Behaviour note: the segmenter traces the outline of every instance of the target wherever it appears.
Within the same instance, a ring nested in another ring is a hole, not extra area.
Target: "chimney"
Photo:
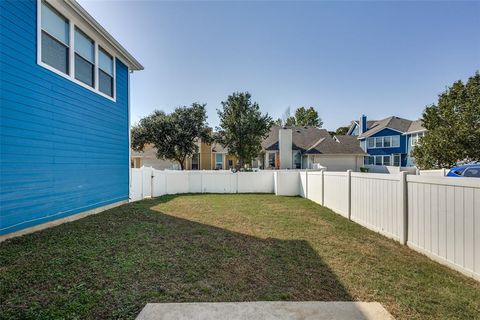
[[[292,169],[292,128],[279,128],[279,151],[280,165],[280,169]]]
[[[362,134],[366,132],[368,128],[367,127],[367,117],[364,115],[362,115],[360,119],[360,134]]]

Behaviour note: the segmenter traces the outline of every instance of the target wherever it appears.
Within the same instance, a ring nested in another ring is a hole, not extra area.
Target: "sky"
[[[438,95],[456,80],[465,80],[480,69],[480,2],[412,1],[340,1],[279,2],[185,1],[115,1],[79,0],[80,4],[126,48],[146,69],[131,74],[131,111],[133,124],[156,109],[169,113],[179,106],[189,105],[194,102],[206,103],[209,126],[218,126],[217,110],[230,93],[248,91],[263,111],[275,118],[281,117],[289,106],[292,111],[301,106],[313,106],[323,120],[325,129],[334,130],[365,114],[370,119],[379,119],[393,115],[411,119],[419,118],[425,106],[436,102]]]

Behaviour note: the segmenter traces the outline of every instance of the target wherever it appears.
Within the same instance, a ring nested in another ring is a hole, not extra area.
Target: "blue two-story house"
[[[129,198],[129,149],[130,72],[143,69],[142,65],[116,41],[113,37],[74,0],[29,0],[25,1],[1,0],[0,5],[0,232],[0,238],[19,230],[35,226],[80,213],[85,214],[97,212],[127,202]]]
[[[412,149],[423,135],[426,130],[422,126],[421,120],[414,121],[393,116],[380,120],[368,120],[363,114],[359,121],[352,121],[351,125],[347,134],[357,136],[361,147],[369,155],[365,157],[364,165],[393,166],[414,166],[414,161],[410,155]]]

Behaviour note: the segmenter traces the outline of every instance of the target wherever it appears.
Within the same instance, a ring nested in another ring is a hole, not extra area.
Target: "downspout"
[[[128,172],[129,170],[128,177],[128,189],[129,201],[130,203],[131,195],[131,181],[132,181],[131,177],[132,177],[130,161],[131,161],[131,127],[130,100],[131,102],[130,95],[130,75],[133,71],[128,70],[127,75],[127,85],[128,89],[127,91],[128,97],[127,101],[128,107],[128,155]]]

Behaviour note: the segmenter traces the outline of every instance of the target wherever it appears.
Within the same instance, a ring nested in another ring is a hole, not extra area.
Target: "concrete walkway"
[[[136,320],[218,320],[222,319],[235,320],[315,320],[327,320],[336,319],[347,320],[356,319],[374,320],[393,319],[393,317],[384,309],[380,303],[374,302],[369,303],[363,302],[240,302],[238,303],[151,303],[147,304],[138,316]]]

